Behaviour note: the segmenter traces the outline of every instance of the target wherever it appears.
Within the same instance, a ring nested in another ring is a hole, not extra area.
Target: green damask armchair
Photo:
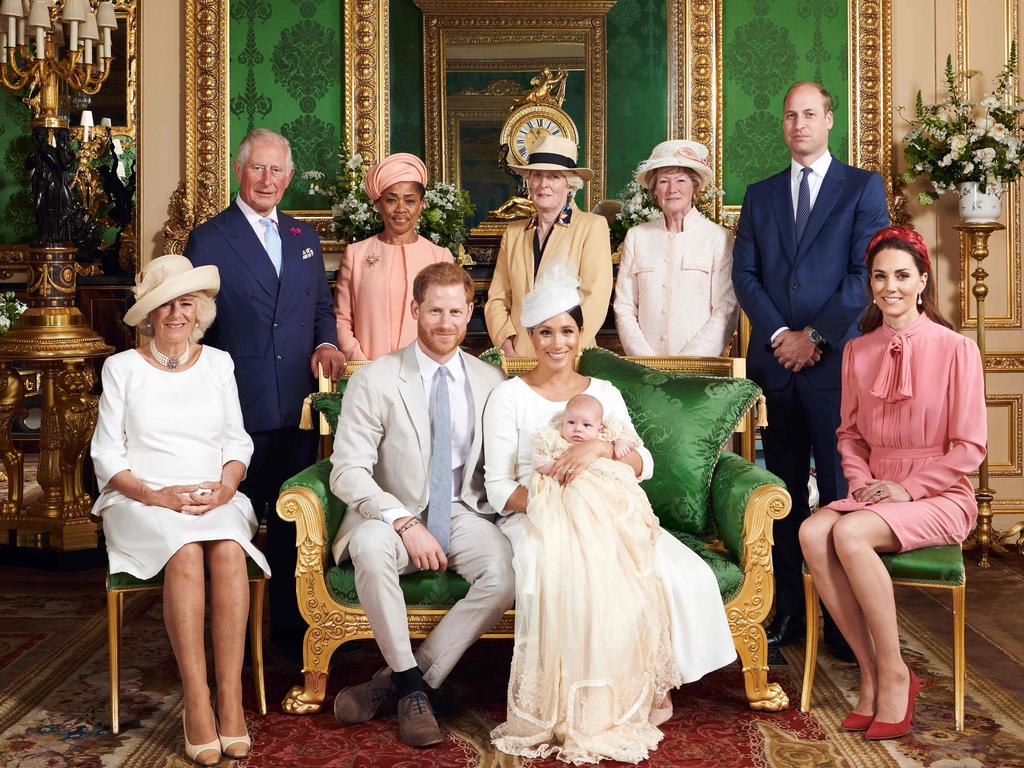
[[[589,349],[579,358],[579,371],[612,381],[622,392],[639,433],[654,456],[656,473],[643,485],[663,526],[707,561],[718,581],[733,638],[741,660],[746,696],[752,709],[778,711],[786,708],[789,700],[779,685],[768,682],[767,643],[762,624],[772,604],[774,593],[771,559],[772,525],[790,512],[790,497],[779,479],[736,454],[721,449],[736,428],[753,430],[752,411],[761,399],[758,387],[742,376],[742,362],[725,358],[622,358],[603,350]],[[356,595],[351,563],[334,564],[330,549],[346,507],[329,489],[330,461],[324,459],[284,483],[277,505],[279,517],[296,525],[296,591],[299,608],[308,625],[303,648],[303,683],[290,689],[282,704],[284,711],[295,715],[319,712],[326,698],[330,661],[336,649],[346,642],[374,636]],[[469,585],[454,573],[414,573],[400,578],[408,609],[410,636],[426,637],[451,605],[465,595]],[[509,610],[484,638],[512,638],[514,614]],[[312,405],[323,414],[337,419],[339,396],[320,396]],[[495,357],[512,376],[530,367],[531,361],[505,361]]]

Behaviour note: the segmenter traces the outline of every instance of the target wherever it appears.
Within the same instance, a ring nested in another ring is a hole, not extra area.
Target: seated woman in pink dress
[[[444,261],[455,262],[451,252],[418,234],[415,227],[423,207],[427,174],[425,165],[418,157],[407,153],[395,153],[370,169],[364,181],[364,187],[383,219],[383,232],[347,246],[341,261],[335,289],[335,311],[340,348],[347,360],[372,360],[408,345],[416,338],[416,323],[411,314],[410,306],[414,278],[421,269],[430,264]]]
[[[858,702],[841,726],[848,731],[864,731],[867,739],[895,738],[909,733],[920,682],[901,657],[892,582],[878,554],[962,543],[972,529],[978,510],[968,474],[977,468],[986,452],[987,427],[982,363],[976,343],[954,331],[937,309],[927,247],[921,235],[902,226],[880,230],[870,242],[867,254],[869,287],[873,301],[860,324],[864,335],[848,343],[843,358],[841,421],[837,434],[842,466],[852,494],[815,512],[799,529],[802,550],[824,604],[852,648],[860,668],[861,684]]]

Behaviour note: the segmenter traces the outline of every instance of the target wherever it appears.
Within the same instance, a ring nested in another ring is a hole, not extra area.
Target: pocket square
[[[312,258],[314,254],[314,250],[308,247],[303,250],[301,255],[303,260],[307,259]]]

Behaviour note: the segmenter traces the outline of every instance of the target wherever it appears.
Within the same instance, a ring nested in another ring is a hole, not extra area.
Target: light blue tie
[[[799,244],[808,222],[811,208],[810,203],[810,194],[808,177],[812,169],[804,166],[801,170],[801,178],[798,195],[795,222],[796,243]]]
[[[277,227],[272,219],[268,217],[262,217],[260,220],[264,227],[265,237],[265,248],[278,276],[280,277],[282,265],[282,243],[278,232]]]
[[[427,517],[427,528],[447,555],[450,539],[452,499],[452,430],[447,367],[440,366],[434,376],[434,394],[432,406],[431,441],[431,475]]]

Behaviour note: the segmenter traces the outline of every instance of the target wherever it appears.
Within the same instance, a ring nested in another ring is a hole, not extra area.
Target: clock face
[[[503,128],[500,141],[509,145],[509,153],[508,162],[517,165],[525,165],[528,161],[528,157],[537,141],[543,136],[552,135],[563,137],[577,143],[578,137],[575,125],[569,116],[562,110],[549,105],[524,105],[510,115]]]

